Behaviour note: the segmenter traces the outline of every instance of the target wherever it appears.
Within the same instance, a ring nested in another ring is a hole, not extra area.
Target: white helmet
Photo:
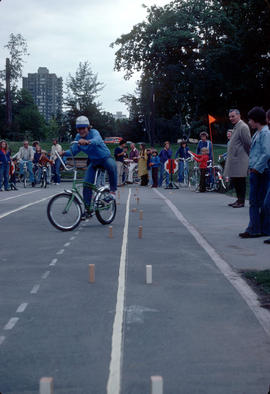
[[[90,123],[87,117],[83,116],[79,116],[76,120],[76,129],[81,128],[90,127]]]

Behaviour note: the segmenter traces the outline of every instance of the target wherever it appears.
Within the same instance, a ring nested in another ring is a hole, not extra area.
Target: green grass
[[[261,291],[266,295],[270,295],[270,270],[264,270],[262,271],[247,271],[243,273],[244,277],[249,280]]]
[[[12,152],[12,154],[15,154],[19,149],[22,146],[23,142],[19,142],[17,141],[15,142],[11,141],[13,142],[8,142],[10,148]],[[218,156],[226,151],[226,148],[219,147],[214,145],[214,152],[215,162],[217,162],[218,158]],[[45,151],[50,152],[52,144],[51,142],[42,142],[41,145],[42,149],[47,150]],[[174,158],[176,152],[179,147],[179,144],[173,144],[172,143],[171,148],[173,152],[173,156]],[[109,144],[107,145],[111,152],[112,156],[117,145],[115,144]],[[62,143],[62,148],[65,150],[69,149],[70,146],[69,143]],[[196,152],[196,144],[189,144],[189,148],[194,152]],[[158,152],[163,148],[160,145],[155,145],[155,150],[156,148]]]

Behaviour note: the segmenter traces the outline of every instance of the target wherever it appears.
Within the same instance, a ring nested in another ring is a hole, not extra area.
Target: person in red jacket
[[[209,150],[206,148],[201,148],[201,154],[197,154],[193,153],[194,160],[195,160],[201,164],[199,164],[200,172],[200,179],[199,192],[205,192],[206,190],[206,181],[205,179],[207,170],[207,166],[209,159]]]

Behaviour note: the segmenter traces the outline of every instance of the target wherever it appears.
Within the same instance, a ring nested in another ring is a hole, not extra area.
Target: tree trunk
[[[6,58],[6,120],[7,128],[9,129],[11,128],[12,120],[12,111],[11,94],[10,81],[11,77],[10,62],[9,58]]]

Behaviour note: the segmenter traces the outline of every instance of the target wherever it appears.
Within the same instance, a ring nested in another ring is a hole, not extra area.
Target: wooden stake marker
[[[146,284],[152,284],[152,265],[146,265]]]
[[[89,281],[90,283],[94,283],[95,281],[95,264],[89,264]]]
[[[118,191],[118,199],[120,199],[120,191]]]
[[[42,394],[53,394],[53,378],[49,377],[44,377],[40,379],[40,388],[39,393]]]
[[[142,220],[143,220],[143,210],[140,210],[139,215],[139,219]]]
[[[137,206],[139,204],[140,198],[138,196],[136,200],[137,200]]]
[[[133,209],[130,211],[135,212],[137,211],[137,208],[131,208]]]
[[[151,376],[151,394],[163,394],[163,378],[160,376]]]
[[[142,237],[142,226],[139,226],[138,231],[138,238],[141,239]]]
[[[109,226],[109,238],[113,238],[112,226]]]

